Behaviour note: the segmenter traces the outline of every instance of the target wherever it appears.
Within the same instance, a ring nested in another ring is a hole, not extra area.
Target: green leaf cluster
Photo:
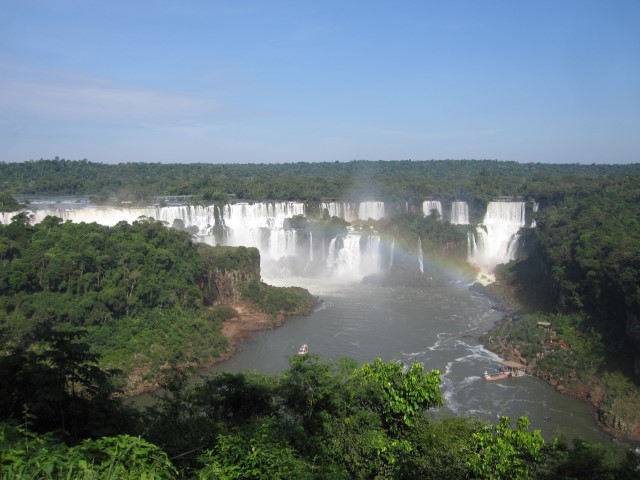
[[[178,472],[161,449],[141,438],[124,435],[105,437],[96,440],[88,439],[75,446],[69,447],[61,443],[52,435],[40,436],[0,423],[0,475],[2,479],[22,479],[27,478],[50,479],[132,479],[145,479],[152,480],[173,479],[177,477]]]

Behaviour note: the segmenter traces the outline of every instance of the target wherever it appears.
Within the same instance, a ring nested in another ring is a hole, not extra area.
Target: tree
[[[294,448],[275,435],[277,431],[273,426],[273,419],[266,417],[237,432],[218,436],[214,449],[206,451],[199,459],[205,466],[198,472],[198,478],[202,480],[216,479],[235,480],[282,480],[297,479],[302,480],[315,478],[314,472],[318,469],[300,457]]]
[[[111,381],[116,371],[103,371],[98,366],[98,357],[84,340],[87,331],[74,328],[55,328],[44,324],[37,347],[27,350],[19,346],[12,349],[9,354],[0,356],[0,372],[4,381],[0,383],[0,411],[2,420],[21,419],[28,412],[33,428],[41,432],[60,430],[66,432],[71,439],[77,440],[90,435],[100,435],[123,427],[129,413],[112,396],[116,390]]]
[[[474,478],[483,479],[510,479],[521,480],[532,478],[533,473],[542,459],[544,441],[539,430],[529,432],[529,419],[524,416],[519,418],[515,429],[511,429],[511,421],[509,417],[503,415],[495,427],[486,425],[472,434],[470,447],[471,453],[468,462]]]
[[[378,358],[371,364],[364,364],[356,375],[357,380],[364,389],[365,397],[362,401],[369,404],[370,408],[378,412],[388,428],[392,431],[397,431],[412,426],[416,416],[424,410],[443,405],[444,401],[440,388],[440,371],[436,370],[425,372],[422,364],[416,363],[407,368],[401,363],[393,361],[386,363]]]

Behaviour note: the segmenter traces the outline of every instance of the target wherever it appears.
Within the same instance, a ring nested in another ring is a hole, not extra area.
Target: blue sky
[[[472,158],[558,163],[640,163],[640,1],[542,0],[303,1],[184,0],[180,1],[0,0],[0,161],[10,162],[55,157],[110,163],[129,162],[203,162],[222,163]]]

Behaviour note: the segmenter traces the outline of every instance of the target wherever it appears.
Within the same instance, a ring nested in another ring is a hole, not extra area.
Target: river
[[[593,442],[611,443],[611,438],[600,430],[593,418],[591,408],[584,403],[559,393],[537,378],[530,376],[487,382],[481,377],[484,370],[496,370],[501,359],[483,347],[479,340],[502,316],[490,299],[469,289],[467,285],[444,277],[426,290],[404,287],[383,287],[354,283],[332,283],[306,279],[267,279],[267,283],[282,286],[296,285],[305,287],[322,299],[322,304],[309,316],[289,318],[281,328],[256,333],[240,343],[236,356],[199,373],[204,376],[223,371],[257,370],[268,375],[287,369],[289,356],[296,354],[301,344],[308,344],[311,352],[328,361],[348,356],[360,362],[372,362],[377,356],[386,361],[395,360],[405,363],[420,362],[428,369],[439,369],[442,373],[442,388],[446,402],[442,409],[444,413],[471,415],[494,422],[501,415],[507,415],[514,419],[525,414],[530,418],[532,428],[540,429],[547,441],[560,431],[570,438],[578,436]]]

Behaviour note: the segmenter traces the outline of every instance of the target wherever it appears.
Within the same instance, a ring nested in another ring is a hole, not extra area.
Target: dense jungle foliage
[[[28,214],[23,212],[14,216],[10,225],[0,225],[0,332],[7,348],[20,348],[26,353],[38,350],[45,333],[59,327],[86,330],[87,340],[101,357],[101,367],[121,369],[128,382],[124,387],[129,391],[151,384],[166,365],[200,364],[227,351],[227,342],[220,332],[222,322],[236,314],[232,309],[216,306],[215,290],[211,296],[212,307],[204,306],[202,285],[213,270],[219,272],[241,268],[244,262],[259,281],[259,253],[256,249],[196,246],[188,233],[173,230],[152,219],[141,219],[130,225],[123,221],[112,228],[94,224],[75,224],[52,217],[32,226]],[[312,297],[307,292],[266,286],[246,300],[262,304],[266,298],[279,298],[279,303],[270,303],[270,313],[293,312]]]
[[[524,232],[520,258],[501,270],[498,277],[525,308],[523,312],[530,315],[516,315],[506,327],[495,332],[524,355],[533,371],[553,384],[560,390],[584,398],[597,407],[600,421],[612,430],[634,438],[640,438],[640,389],[637,382],[640,377],[640,174],[615,177],[595,177],[589,194],[565,195],[561,200],[547,205],[536,213],[537,227]],[[543,336],[537,326],[538,321],[551,323],[550,332]],[[562,348],[551,340],[563,340],[568,347]]]
[[[72,372],[95,365],[86,351],[75,356],[61,355],[66,361],[48,362],[31,356],[23,361],[36,371],[48,368],[52,380],[42,387],[51,393],[51,404],[63,394],[68,404],[97,406],[82,416],[79,407],[69,413],[67,425],[73,421],[81,435],[70,436],[61,424],[56,432],[42,433],[42,419],[27,409],[20,415],[5,417],[0,425],[0,467],[2,478],[153,479],[173,478],[224,479],[506,479],[635,479],[640,465],[639,455],[576,440],[570,443],[559,437],[545,443],[539,431],[530,431],[526,417],[519,418],[515,425],[505,416],[494,426],[471,418],[442,416],[435,409],[443,404],[438,370],[426,371],[419,363],[406,368],[400,363],[377,360],[358,367],[353,360],[325,363],[312,354],[291,357],[290,369],[272,377],[252,372],[219,374],[191,388],[185,388],[186,378],[175,370],[167,371],[165,391],[156,405],[141,412],[126,409],[116,403],[105,405],[103,396],[93,395],[92,382],[74,378]],[[61,339],[62,352],[84,344]],[[96,412],[102,414],[97,425]]]
[[[0,212],[10,212],[18,210],[24,206],[15,200],[12,196],[4,192],[0,192]]]

